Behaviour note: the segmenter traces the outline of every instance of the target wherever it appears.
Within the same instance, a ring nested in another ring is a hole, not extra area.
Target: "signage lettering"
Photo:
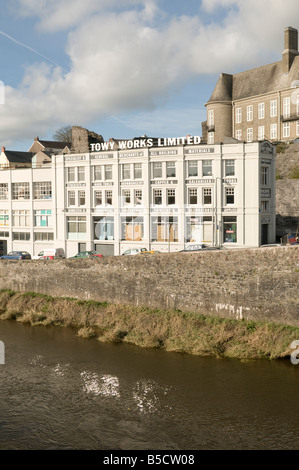
[[[112,150],[116,147],[122,150],[129,149],[144,148],[148,148],[153,147],[155,141],[151,138],[143,138],[145,139],[124,140],[107,142],[95,143],[90,144],[90,152],[106,150]],[[200,136],[185,136],[187,137],[165,138],[158,138],[157,145],[159,147],[171,146],[180,145],[185,145],[200,144],[201,140]]]

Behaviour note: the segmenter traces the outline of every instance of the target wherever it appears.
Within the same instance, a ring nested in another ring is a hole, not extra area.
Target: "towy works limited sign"
[[[123,150],[128,149],[149,148],[154,146],[161,147],[183,145],[193,145],[200,144],[201,140],[200,136],[188,136],[184,137],[164,138],[152,139],[154,138],[144,138],[129,140],[124,140],[99,143],[94,143],[90,144],[90,152],[106,150],[112,150],[116,148]]]

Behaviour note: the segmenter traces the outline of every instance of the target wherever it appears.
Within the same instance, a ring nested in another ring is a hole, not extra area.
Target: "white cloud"
[[[46,133],[49,128],[56,129],[61,125],[70,124],[84,125],[85,122],[134,111],[153,111],[159,104],[167,102],[169,96],[189,81],[201,75],[224,72],[231,73],[264,63],[268,56],[272,59],[274,50],[278,61],[283,48],[283,30],[285,26],[294,25],[293,19],[299,16],[299,5],[297,0],[250,0],[246,2],[238,0],[203,0],[202,7],[215,20],[205,25],[200,17],[188,16],[176,17],[174,13],[165,15],[158,8],[158,1],[134,0],[38,0],[17,0],[23,15],[35,15],[38,19],[38,28],[53,32],[63,28],[71,28],[65,48],[71,62],[70,71],[66,74],[61,68],[43,64],[27,68],[22,82],[17,89],[6,88],[6,105],[0,105],[0,140],[2,144],[17,138]],[[215,14],[219,6],[226,8],[223,19],[217,23]]]

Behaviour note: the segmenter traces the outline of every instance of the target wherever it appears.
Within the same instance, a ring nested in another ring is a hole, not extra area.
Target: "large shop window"
[[[195,243],[212,242],[213,231],[212,218],[211,216],[192,216],[186,218],[186,242]]]
[[[121,220],[121,240],[126,241],[139,241],[143,240],[144,232],[144,224],[143,217],[122,217]]]
[[[86,217],[78,216],[71,216],[67,218],[67,225],[68,239],[74,239],[72,240],[81,239],[86,239]]]
[[[226,216],[228,217],[223,217],[223,220],[224,242],[231,242],[236,243],[237,241],[237,217],[232,217]]]
[[[114,240],[114,218],[112,217],[108,217],[102,216],[104,217],[96,217],[93,219],[94,223],[94,239],[97,240]]]
[[[37,210],[35,211],[34,212],[34,226],[41,227],[45,227],[52,226],[52,210]]]
[[[0,198],[1,200],[5,200],[8,199],[8,184],[6,183],[1,183],[0,186]]]
[[[178,217],[158,216],[152,218],[151,225],[152,225],[151,230],[151,240],[158,242],[178,242]]]
[[[13,183],[12,186],[12,191],[13,199],[30,199],[30,193],[29,182],[26,182],[22,183]]]
[[[34,199],[52,199],[52,191],[51,182],[35,182],[34,185]]]

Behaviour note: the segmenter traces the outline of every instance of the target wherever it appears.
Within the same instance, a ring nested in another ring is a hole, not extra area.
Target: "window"
[[[236,108],[236,123],[238,123],[238,124],[242,122],[242,108]]]
[[[102,191],[97,190],[94,192],[94,196],[95,206],[101,205],[103,204],[102,195]]]
[[[166,174],[167,178],[171,177],[175,177],[176,175],[176,173],[175,162],[167,162],[166,165]]]
[[[34,226],[41,227],[51,227],[52,225],[52,211],[50,210],[35,210],[34,213]]]
[[[130,204],[131,202],[131,191],[129,190],[123,190],[122,193],[123,204]]]
[[[175,189],[167,189],[167,204],[170,205],[174,205],[175,203]]]
[[[296,134],[298,137],[299,133],[299,121],[296,121]]]
[[[270,185],[269,184],[269,167],[261,167],[261,185],[266,186]]]
[[[211,188],[203,188],[203,204],[206,205],[212,204],[212,192]]]
[[[237,218],[235,217],[231,217],[225,216],[227,217],[223,217],[223,234],[224,242],[236,243],[237,241]]]
[[[203,160],[202,163],[202,175],[205,176],[211,176],[212,174],[212,160]]]
[[[235,200],[235,193],[234,188],[228,187],[226,187],[225,190],[225,196],[226,204],[234,204]]]
[[[225,176],[234,176],[235,174],[235,160],[225,160]]]
[[[122,179],[126,179],[129,180],[130,178],[130,164],[122,164]]]
[[[153,178],[161,178],[162,176],[162,162],[154,162],[153,165]]]
[[[102,180],[102,166],[99,165],[95,165],[94,168],[94,180],[97,181]]]
[[[213,126],[214,124],[214,110],[209,110],[208,113],[208,126]]]
[[[283,137],[287,137],[286,138],[290,136],[290,122],[284,122],[283,125]]]
[[[75,192],[75,191],[71,190],[73,191],[68,191],[68,206],[74,206],[76,205]]]
[[[122,217],[121,220],[121,240],[126,241],[139,241],[143,240],[144,232],[144,226],[143,217]]]
[[[289,118],[290,116],[290,97],[288,97],[283,99],[283,117],[285,118]]]
[[[189,188],[188,193],[189,191],[189,204],[192,205],[196,205],[198,202],[198,192],[197,188]]]
[[[30,199],[30,194],[29,183],[27,182],[25,183],[13,183],[12,186],[13,199]]]
[[[9,219],[8,210],[0,210],[0,225],[1,227],[6,226],[10,225],[9,224]]]
[[[30,222],[30,211],[28,210],[15,210],[12,212],[13,220],[13,226],[22,227],[27,227],[31,225]]]
[[[213,236],[213,232],[212,217],[208,216],[193,216],[189,217],[186,217],[186,242],[197,243],[208,242],[212,242]]]
[[[271,124],[270,127],[270,139],[277,139],[277,124],[275,123],[276,124]]]
[[[0,235],[0,237],[9,237],[9,232],[2,232],[1,230]]]
[[[235,135],[236,139],[238,140],[242,140],[242,131],[243,130],[240,129],[236,130]]]
[[[81,166],[79,167],[78,168],[78,181],[85,181],[85,167]]]
[[[52,199],[52,195],[51,182],[35,182],[34,185],[34,199]]]
[[[178,242],[178,217],[158,216],[156,217],[152,217],[151,222],[151,236],[153,242]]]
[[[6,183],[1,183],[0,186],[0,199],[3,200],[8,199],[8,184]]]
[[[105,180],[112,180],[112,165],[105,165]]]
[[[154,189],[153,194],[153,203],[156,205],[161,205],[162,203],[162,190],[160,189]]]
[[[53,241],[54,239],[54,234],[51,232],[35,232],[34,235],[34,241],[38,241],[43,242]]]
[[[267,201],[263,200],[262,202],[261,200],[261,211],[264,212],[268,212],[269,210],[269,201]]]
[[[208,135],[208,144],[210,145],[214,144],[214,132],[209,132]]]
[[[141,205],[142,203],[142,190],[134,190],[134,204],[137,205]]]
[[[296,97],[296,111],[298,117],[299,114],[299,93]]]
[[[71,167],[67,168],[67,181],[70,182],[74,182],[76,180],[75,173],[75,167]]]
[[[134,166],[134,179],[142,179],[142,164],[140,163],[135,163]]]
[[[258,106],[258,119],[264,119],[265,115],[264,111],[265,109],[264,103],[259,103]]]
[[[253,130],[252,128],[248,128],[247,131],[247,142],[252,142],[253,140]]]
[[[198,177],[198,162],[196,161],[188,161],[188,177]]]
[[[252,121],[253,119],[253,105],[249,105],[248,107],[247,105],[247,121]]]
[[[84,206],[86,202],[85,199],[85,192],[84,190],[80,190],[78,193],[79,201],[79,206]]]
[[[30,239],[30,233],[26,232],[13,232],[12,236],[13,240],[18,241],[29,241]]]
[[[270,101],[270,117],[276,117],[277,115],[277,100],[274,100]]]
[[[265,135],[264,130],[265,130],[264,126],[258,126],[258,140],[264,140],[264,133]]]
[[[111,205],[112,207],[112,190],[106,190],[105,193],[105,201],[106,205]]]
[[[103,216],[105,217],[94,217],[93,221],[94,227],[94,239],[97,240],[114,240],[114,219],[113,217],[109,217]]]
[[[67,225],[68,239],[86,239],[86,217],[78,216],[72,216],[67,218]]]

